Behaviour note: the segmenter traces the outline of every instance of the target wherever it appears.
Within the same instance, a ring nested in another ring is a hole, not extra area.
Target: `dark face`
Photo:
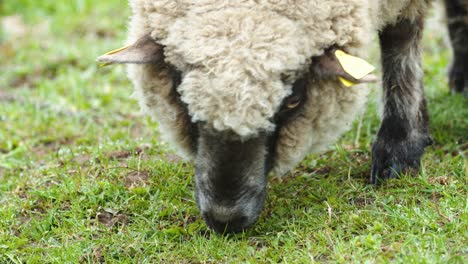
[[[195,163],[196,170],[195,175],[196,190],[195,196],[202,215],[209,226],[219,232],[229,231],[238,232],[254,223],[262,208],[265,196],[266,176],[269,169],[268,161],[272,158],[267,149],[270,136],[265,134],[245,141],[233,139],[233,135],[211,131],[199,127],[199,133],[197,157]]]
[[[294,85],[293,94],[284,100],[283,106],[275,117],[276,131],[260,133],[257,137],[242,140],[229,132],[220,132],[207,128],[202,124],[198,124],[197,153],[195,163],[195,180],[196,186],[195,195],[198,206],[203,217],[209,227],[220,233],[229,232],[239,232],[251,226],[256,220],[261,212],[264,203],[268,172],[272,169],[275,159],[275,149],[278,132],[284,124],[291,120],[301,107],[305,97],[305,82],[301,80]]]

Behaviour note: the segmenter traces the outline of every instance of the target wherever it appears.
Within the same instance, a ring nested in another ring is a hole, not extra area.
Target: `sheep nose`
[[[236,217],[232,219],[225,221],[220,221],[216,219],[215,218],[211,213],[207,212],[206,211],[203,215],[203,216],[207,225],[212,229],[218,233],[222,234],[229,233],[236,233],[240,232],[248,227],[248,224],[247,217],[244,216]]]

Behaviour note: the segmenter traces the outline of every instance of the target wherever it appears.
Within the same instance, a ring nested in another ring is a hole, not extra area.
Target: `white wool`
[[[129,65],[129,76],[136,88],[136,95],[143,109],[159,122],[162,135],[176,147],[183,156],[189,159],[193,158],[189,144],[188,123],[201,121],[219,131],[231,130],[242,137],[251,137],[262,131],[271,131],[275,129],[272,119],[283,101],[292,91],[291,86],[282,82],[282,76],[306,72],[312,57],[321,55],[328,47],[337,46],[355,55],[362,54],[374,31],[382,28],[385,24],[395,22],[399,15],[406,14],[410,19],[426,1],[407,0],[397,1],[341,0],[130,0],[133,13],[129,29],[129,43],[149,33],[155,41],[163,45],[166,61],[182,73],[182,83],[176,88],[189,111],[188,117],[170,94],[172,87],[169,69],[150,65]],[[277,162],[275,168],[276,173],[285,173],[308,153],[321,150],[334,141],[348,128],[365,103],[368,91],[364,84],[347,89],[337,81],[316,81],[311,77],[307,100],[300,115],[281,129],[277,147]]]

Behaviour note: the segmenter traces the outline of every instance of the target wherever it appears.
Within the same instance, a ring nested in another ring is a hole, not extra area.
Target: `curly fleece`
[[[129,76],[136,88],[136,95],[143,109],[158,121],[163,136],[176,147],[183,156],[189,159],[193,157],[188,132],[189,122],[203,122],[219,131],[232,131],[245,138],[254,136],[261,131],[271,131],[276,129],[272,119],[283,101],[292,91],[292,83],[285,83],[284,79],[293,79],[308,70],[312,57],[322,55],[327,47],[336,46],[358,56],[369,41],[372,31],[394,20],[403,13],[410,17],[418,10],[417,3],[424,1],[314,0],[241,0],[237,1],[217,0],[130,0],[133,13],[129,29],[129,43],[149,33],[154,40],[164,46],[165,61],[182,73],[182,80],[177,90],[188,109],[189,117],[185,113],[184,106],[174,98],[170,68],[163,65],[129,65]],[[275,171],[281,174],[299,162],[307,153],[321,150],[335,140],[345,131],[365,103],[367,88],[361,85],[346,89],[338,81],[322,81],[309,74],[310,84],[306,103],[299,115],[281,129],[278,141]]]

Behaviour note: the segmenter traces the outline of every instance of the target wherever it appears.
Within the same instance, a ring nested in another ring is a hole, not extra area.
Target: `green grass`
[[[371,103],[363,118],[358,137],[358,123],[329,151],[320,155],[311,155],[286,178],[270,180],[265,208],[257,224],[245,234],[222,236],[209,231],[199,215],[193,196],[193,166],[180,161],[158,140],[157,125],[139,113],[137,103],[129,98],[133,91],[122,66],[99,68],[94,61],[97,55],[122,45],[129,13],[126,1],[43,1],[19,0],[0,2],[1,21],[7,16],[19,15],[13,27],[2,27],[0,34],[0,263],[155,263],[159,262],[206,263],[278,263],[338,262],[343,263],[467,263],[468,257],[467,169],[468,101],[460,96],[450,96],[446,84],[446,66],[450,60],[450,54],[435,31],[429,31],[426,36],[425,53],[426,88],[432,119],[431,128],[436,144],[429,148],[422,162],[422,169],[418,177],[404,176],[378,187],[367,185],[370,166],[370,146],[379,124],[375,103]]]

